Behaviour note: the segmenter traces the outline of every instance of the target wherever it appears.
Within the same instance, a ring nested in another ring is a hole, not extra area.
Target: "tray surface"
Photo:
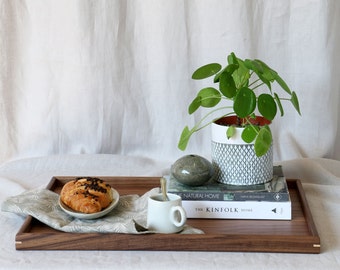
[[[292,220],[254,220],[188,219],[187,224],[204,231],[206,234],[145,234],[141,235],[123,234],[77,233],[67,233],[55,230],[45,225],[29,215],[16,236],[16,250],[165,250],[188,251],[211,251],[268,252],[309,253],[320,253],[320,239],[314,223],[300,180],[287,179],[289,189],[292,202]],[[143,194],[152,188],[159,186],[159,177],[100,177],[111,185],[121,196],[129,194]],[[56,177],[51,178],[47,188],[59,194],[63,185],[75,177]]]

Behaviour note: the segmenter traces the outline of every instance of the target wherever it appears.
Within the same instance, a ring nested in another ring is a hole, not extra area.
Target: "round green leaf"
[[[192,78],[198,80],[207,78],[217,73],[221,70],[222,66],[220,64],[216,63],[212,63],[203,66],[199,68],[193,73]]]
[[[196,97],[193,101],[192,101],[190,105],[189,104],[188,113],[190,114],[194,113],[201,105],[201,97],[197,96]]]
[[[228,65],[229,64],[238,64],[238,60],[235,54],[233,52],[227,56]]]
[[[258,133],[259,129],[257,126],[249,125],[247,125],[244,129],[241,135],[242,138],[244,142],[249,143],[253,142],[255,139]]]
[[[238,63],[234,64],[230,64],[226,67],[226,71],[230,74],[231,74],[236,70],[238,69],[239,65]]]
[[[183,151],[186,149],[188,142],[190,138],[193,133],[193,130],[190,130],[187,125],[183,130],[181,134],[180,139],[178,143],[178,148]]]
[[[272,120],[275,118],[277,111],[277,106],[273,97],[269,94],[261,94],[258,99],[258,109],[261,114],[262,115],[267,119],[271,121]]]
[[[261,74],[263,73],[263,70],[262,65],[255,60],[245,59],[244,62],[245,66],[249,69],[255,71],[258,75],[258,73]]]
[[[259,157],[265,155],[268,151],[272,143],[272,135],[270,130],[268,126],[265,126],[260,129],[258,136],[257,136],[254,144],[255,154]]]
[[[225,72],[230,74],[231,75],[234,71],[238,69],[239,65],[237,64],[230,64],[227,66],[222,70],[215,75],[213,82],[216,83],[220,81],[220,77],[222,73],[226,73]]]
[[[256,105],[256,97],[253,91],[246,87],[242,87],[237,93],[234,100],[234,104],[233,108],[235,112],[240,118],[244,118],[251,114],[255,109]]]
[[[268,81],[273,82],[275,79],[274,75],[272,75],[276,72],[272,70],[267,64],[260,60],[257,59],[253,61],[255,61],[262,71],[261,73]]]
[[[226,132],[226,135],[228,139],[229,139],[234,136],[235,132],[236,134],[236,130],[235,126],[229,126]]]
[[[267,85],[270,90],[271,88],[271,84],[269,79],[267,78],[268,74],[268,70],[266,70],[266,66],[262,65],[262,63],[256,60],[254,60],[246,59],[244,62],[245,66],[250,70],[253,70],[257,75],[261,81]]]
[[[234,71],[232,75],[235,82],[237,88],[246,87],[249,85],[250,71],[246,66],[242,60],[238,59],[238,63],[239,67]]]
[[[197,96],[198,97],[200,98],[200,102],[201,106],[206,107],[208,108],[213,107],[219,103],[221,99],[221,95],[219,91],[216,89],[212,87],[209,87],[201,89]]]
[[[219,83],[219,88],[222,94],[227,97],[229,98],[233,98],[235,96],[236,92],[236,87],[235,83],[231,74],[227,72],[224,72],[220,74]]]

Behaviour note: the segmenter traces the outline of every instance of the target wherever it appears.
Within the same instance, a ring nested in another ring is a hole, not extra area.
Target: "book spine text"
[[[284,220],[291,220],[292,216],[291,205],[291,201],[285,202],[256,202],[246,201],[242,202],[232,201],[198,201],[182,200],[182,205],[186,212],[188,218],[195,218],[218,219],[251,219]]]

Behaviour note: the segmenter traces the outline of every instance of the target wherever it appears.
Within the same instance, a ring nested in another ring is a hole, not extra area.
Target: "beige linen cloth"
[[[28,191],[16,196],[10,197],[2,203],[2,211],[10,212],[25,216],[30,215],[45,224],[57,230],[75,233],[91,233],[95,232],[104,233],[117,233],[138,234],[155,233],[154,231],[150,231],[146,228],[147,206],[148,197],[155,194],[159,193],[159,188],[153,188],[142,196],[134,195],[125,195],[120,197],[118,205],[107,215],[98,219],[88,220],[75,218],[70,216],[61,209],[58,203],[59,195],[47,189],[37,189]],[[186,234],[203,234],[201,230],[185,225],[184,229],[179,233]]]

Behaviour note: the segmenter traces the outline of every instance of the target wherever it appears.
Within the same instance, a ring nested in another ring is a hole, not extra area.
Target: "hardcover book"
[[[186,212],[188,218],[226,219],[234,219],[291,220],[292,216],[290,196],[286,180],[282,172],[282,166],[275,166],[272,180],[267,183],[249,186],[240,186],[228,185],[219,183],[212,179],[202,186],[193,187],[182,184],[175,179],[172,175],[166,176],[168,185],[168,192],[181,196],[182,200],[182,205]]]
[[[274,168],[273,179],[267,183],[257,185],[245,186],[238,186],[219,183],[212,179],[205,184],[200,186],[194,187],[182,184],[175,179],[172,175],[166,176],[168,185],[168,192],[180,195],[183,201],[189,200],[192,201],[257,201],[280,202],[286,202],[290,201],[289,191],[287,185],[286,180],[283,174],[281,166],[275,166]]]
[[[248,219],[271,220],[292,220],[291,201],[281,202],[259,201],[197,201],[183,200],[182,205],[186,212],[188,218],[220,219]]]

